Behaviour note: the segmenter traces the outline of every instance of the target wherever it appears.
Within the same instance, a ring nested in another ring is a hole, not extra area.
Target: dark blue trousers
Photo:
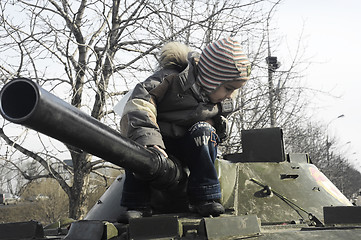
[[[214,128],[209,124],[205,122],[198,122],[192,126],[184,137],[175,139],[173,138],[163,138],[168,155],[173,155],[189,168],[189,173],[187,191],[188,197],[191,203],[202,201],[221,199],[221,192],[216,170],[214,164],[217,154],[218,137]],[[130,208],[135,208],[148,207],[150,204],[150,187],[148,182],[135,178],[132,172],[126,171],[126,178],[124,186],[121,205]]]

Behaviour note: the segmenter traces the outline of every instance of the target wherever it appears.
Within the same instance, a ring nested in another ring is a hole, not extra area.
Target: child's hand
[[[166,158],[168,158],[168,156],[166,152],[163,150],[165,149],[163,149],[157,145],[152,145],[154,146],[150,146],[156,149],[158,151]]]

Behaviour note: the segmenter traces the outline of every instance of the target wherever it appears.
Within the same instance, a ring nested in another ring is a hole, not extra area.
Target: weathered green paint
[[[234,208],[236,215],[256,214],[261,219],[262,223],[274,223],[291,222],[308,221],[308,213],[311,213],[321,221],[323,221],[323,206],[351,206],[351,203],[344,196],[314,165],[309,163],[291,162],[286,161],[277,163],[275,162],[230,163],[226,161],[220,160],[217,163],[221,186],[223,193],[223,203],[228,208]],[[263,187],[251,180],[252,178],[263,185],[267,185],[271,190],[276,192],[269,195],[263,192]],[[274,193],[277,193],[294,204],[293,208]]]
[[[257,236],[261,234],[260,224],[258,219],[256,215],[248,215],[246,216],[233,216],[213,218],[206,218],[202,219],[200,223],[201,229],[204,229],[204,234],[202,231],[202,235],[208,237],[206,238],[210,240],[223,239],[233,239],[249,237],[253,236]]]

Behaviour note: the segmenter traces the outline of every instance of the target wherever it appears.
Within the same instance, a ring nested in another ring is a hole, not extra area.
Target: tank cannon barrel
[[[169,187],[177,184],[182,177],[182,173],[181,169],[176,162],[166,158],[154,151],[152,151],[133,141],[124,137],[117,131],[104,124],[45,90],[32,80],[24,78],[18,78],[11,81],[4,86],[0,93],[0,111],[2,116],[7,120],[28,127],[58,140],[64,143],[81,149],[116,165],[132,171],[142,178],[151,181],[155,187]]]

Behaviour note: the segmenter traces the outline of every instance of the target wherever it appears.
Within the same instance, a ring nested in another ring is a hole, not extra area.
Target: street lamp
[[[329,125],[334,121],[337,119],[344,117],[346,116],[343,114],[340,115],[328,122],[326,129],[327,130]]]
[[[275,111],[274,102],[275,98],[274,93],[274,86],[272,78],[275,71],[275,70],[279,68],[281,64],[280,63],[277,59],[277,57],[271,56],[270,47],[271,46],[268,46],[269,50],[268,57],[266,57],[266,62],[268,66],[268,78],[269,98],[269,102],[270,122],[270,127],[275,127]]]
[[[326,149],[327,153],[326,151],[327,157],[327,163],[329,163],[330,157],[329,151],[331,146],[331,143],[329,142],[328,133],[328,128],[331,123],[337,119],[344,117],[346,116],[343,114],[340,115],[328,122],[328,124],[326,126]]]

